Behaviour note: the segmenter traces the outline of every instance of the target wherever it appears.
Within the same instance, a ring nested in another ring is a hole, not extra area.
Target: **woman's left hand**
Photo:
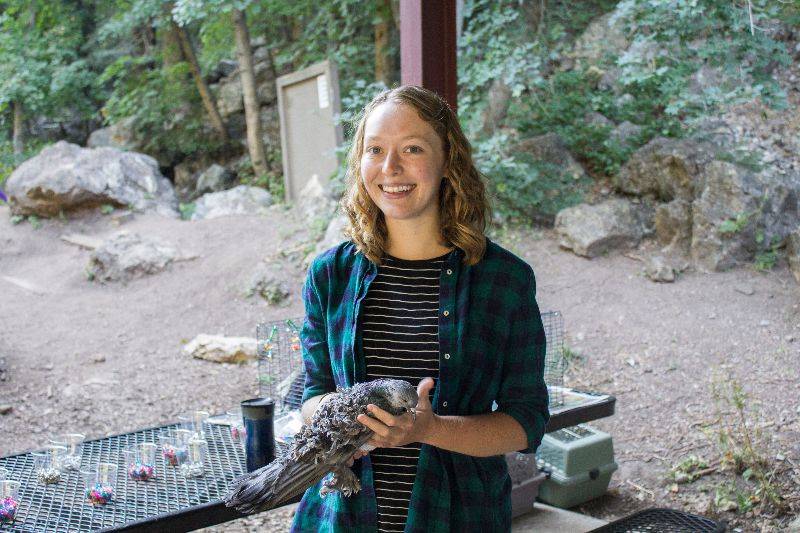
[[[358,421],[376,433],[368,443],[375,447],[397,447],[414,442],[423,442],[432,429],[436,416],[433,412],[429,397],[429,391],[434,387],[434,380],[429,377],[422,380],[417,387],[418,403],[415,409],[416,416],[406,413],[396,416],[389,413],[373,404],[369,404],[367,409],[375,418],[362,414],[357,417]]]

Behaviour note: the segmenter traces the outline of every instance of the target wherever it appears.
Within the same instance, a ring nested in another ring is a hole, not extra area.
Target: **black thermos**
[[[270,463],[275,459],[274,420],[274,414],[275,402],[269,398],[255,398],[241,402],[241,408],[246,434],[245,442],[246,462],[247,471],[251,472]]]

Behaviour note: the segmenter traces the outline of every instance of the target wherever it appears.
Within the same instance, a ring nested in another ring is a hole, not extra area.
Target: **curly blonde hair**
[[[483,177],[473,164],[471,147],[461,128],[456,115],[443,98],[432,91],[418,86],[406,85],[381,92],[365,107],[358,122],[353,141],[347,159],[347,178],[346,190],[341,201],[341,207],[349,220],[349,226],[345,233],[368,258],[376,264],[380,264],[388,244],[388,232],[383,213],[373,201],[364,186],[360,170],[361,157],[363,150],[365,124],[372,111],[385,102],[390,101],[409,106],[416,110],[420,118],[429,124],[439,136],[443,143],[445,155],[445,171],[439,193],[441,233],[447,244],[464,250],[464,264],[473,265],[480,261],[486,249],[485,232],[487,221],[491,219],[491,209],[487,198]]]

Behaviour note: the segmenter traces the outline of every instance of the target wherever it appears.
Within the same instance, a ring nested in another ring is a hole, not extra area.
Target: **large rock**
[[[205,194],[196,202],[195,210],[191,218],[193,220],[217,218],[226,216],[245,215],[256,215],[268,213],[268,209],[274,202],[269,192],[261,188],[243,185],[239,185],[235,188],[220,192]]]
[[[692,231],[691,252],[692,260],[699,266],[705,269],[715,271],[724,270],[752,259],[757,251],[757,228],[763,225],[763,215],[760,203],[766,190],[765,184],[761,183],[755,174],[734,164],[722,161],[714,161],[705,168],[702,190],[692,206]]]
[[[217,87],[217,107],[222,117],[227,117],[235,113],[242,113],[244,108],[243,99],[243,92],[241,82],[238,74],[232,76],[226,77],[221,79]]]
[[[601,64],[606,56],[615,56],[626,49],[629,45],[624,29],[623,22],[615,12],[605,14],[591,22],[580,36],[576,39],[572,54],[578,66],[587,66]]]
[[[656,206],[654,217],[654,227],[656,236],[661,243],[674,248],[678,251],[688,252],[692,231],[692,219],[691,202],[679,198],[667,203],[663,203]]]
[[[216,192],[224,190],[232,184],[234,177],[233,173],[228,169],[217,164],[213,164],[208,168],[204,170],[197,176],[195,194],[200,195],[211,192]]]
[[[227,337],[216,335],[200,334],[184,346],[183,350],[184,354],[197,358],[219,363],[244,363],[253,360],[257,357],[257,339],[247,337]]]
[[[44,149],[37,155],[24,162],[11,174],[6,183],[6,191],[9,197],[12,213],[22,215],[57,216],[61,211],[65,212],[108,204],[131,207],[140,210],[153,210],[164,216],[178,218],[176,199],[171,184],[160,172],[157,162],[147,155],[108,148],[88,149],[61,141]]]
[[[697,195],[696,191],[703,190],[702,175],[705,166],[715,158],[715,151],[712,145],[690,140],[679,140],[664,138],[655,138],[632,155],[614,179],[614,184],[621,192],[639,196],[647,196],[668,202],[678,198],[690,201]]]
[[[92,280],[103,282],[124,282],[163,271],[172,262],[181,258],[178,251],[173,247],[156,239],[142,237],[137,234],[124,231],[120,231],[111,236],[92,252],[87,270],[88,274]]]
[[[653,210],[647,203],[636,204],[621,198],[615,198],[596,205],[582,204],[564,209],[557,214],[555,222],[555,230],[559,234],[561,246],[571,250],[579,255],[592,258],[614,249],[625,249],[635,247],[642,238],[652,233]]]
[[[569,175],[578,180],[587,176],[583,168],[574,158],[568,149],[561,137],[554,133],[545,134],[521,140],[516,145],[515,152],[530,153],[535,159],[553,164],[566,169]]]
[[[129,117],[109,126],[95,130],[89,136],[86,147],[93,148],[108,147],[131,151],[141,151],[141,143],[135,138],[134,123],[135,118]]]

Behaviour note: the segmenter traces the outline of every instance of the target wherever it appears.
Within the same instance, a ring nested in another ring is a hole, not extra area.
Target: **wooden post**
[[[400,13],[401,83],[419,85],[432,90],[444,97],[454,111],[457,110],[456,34],[456,0],[400,0]]]

